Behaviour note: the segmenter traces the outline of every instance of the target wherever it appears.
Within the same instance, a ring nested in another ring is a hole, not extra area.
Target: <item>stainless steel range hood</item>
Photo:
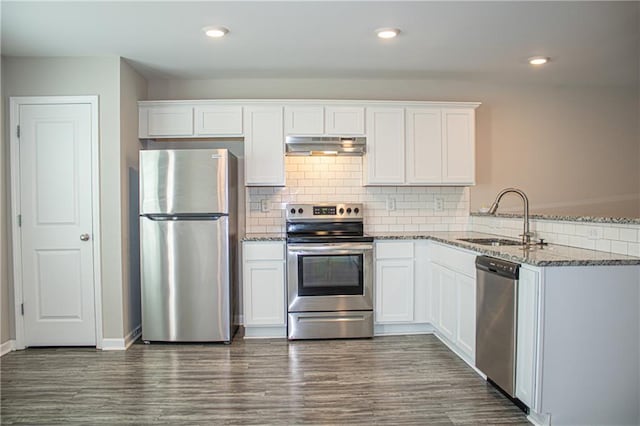
[[[309,155],[329,156],[333,155],[348,156],[361,156],[365,153],[366,138],[362,137],[318,137],[288,136],[286,139],[286,155],[311,156]]]

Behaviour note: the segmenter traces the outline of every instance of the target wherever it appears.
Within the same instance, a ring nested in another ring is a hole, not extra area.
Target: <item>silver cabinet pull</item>
[[[83,241],[88,241],[90,239],[90,235],[86,233],[85,234],[81,234],[80,236],[80,240]]]

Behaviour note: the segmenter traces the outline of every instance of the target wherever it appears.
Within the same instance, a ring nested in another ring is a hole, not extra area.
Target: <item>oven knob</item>
[[[351,208],[347,208],[347,214],[351,214],[352,210]]]
[[[344,208],[340,208],[339,210],[339,214],[342,214],[340,215],[344,214]]]
[[[299,208],[298,211],[299,214],[302,214],[304,210],[301,208]]]
[[[358,214],[359,212],[359,208],[355,208],[354,211],[355,214]]]
[[[291,214],[295,214],[296,212],[295,208],[293,208],[290,210]]]

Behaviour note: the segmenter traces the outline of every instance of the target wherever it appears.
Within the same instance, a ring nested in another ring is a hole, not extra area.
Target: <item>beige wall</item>
[[[138,246],[138,221],[137,184],[138,154],[141,147],[138,137],[138,112],[137,101],[146,99],[147,91],[147,81],[131,67],[125,60],[120,59],[120,104],[121,184],[122,257],[123,273],[122,277],[123,289],[123,298],[122,302],[124,315],[123,330],[125,337],[141,324],[140,299],[140,284]]]
[[[100,168],[102,257],[101,261],[102,279],[103,331],[105,338],[123,338],[122,233],[121,184],[120,115],[120,90],[119,85],[120,61],[119,57],[47,58],[2,57],[3,104],[7,105],[9,96],[99,95],[100,115]],[[2,314],[3,323],[14,314],[3,309]],[[6,110],[3,119],[9,120]],[[6,146],[7,131],[3,134]],[[10,336],[14,336],[13,325]],[[7,205],[5,212],[11,208]]]
[[[214,79],[210,80],[150,80],[149,85],[149,99],[266,98],[288,98],[479,101],[483,103],[477,111],[477,185],[469,191],[472,211],[491,203],[499,190],[509,186],[521,187],[530,197],[532,212],[583,215],[640,217],[640,153],[638,121],[638,87],[597,87],[528,85],[503,82],[437,80],[311,79]],[[501,211],[520,211],[520,200],[514,197],[507,197],[501,205]]]

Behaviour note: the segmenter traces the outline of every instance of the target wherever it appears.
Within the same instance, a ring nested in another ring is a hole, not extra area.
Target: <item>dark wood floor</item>
[[[127,352],[103,352],[92,349],[31,349],[11,353],[1,358],[1,423],[31,424],[283,424],[528,424],[523,413],[496,391],[432,335],[386,337],[361,340],[310,341],[262,340],[247,341],[237,338],[231,345],[213,344],[203,345],[135,344]]]

